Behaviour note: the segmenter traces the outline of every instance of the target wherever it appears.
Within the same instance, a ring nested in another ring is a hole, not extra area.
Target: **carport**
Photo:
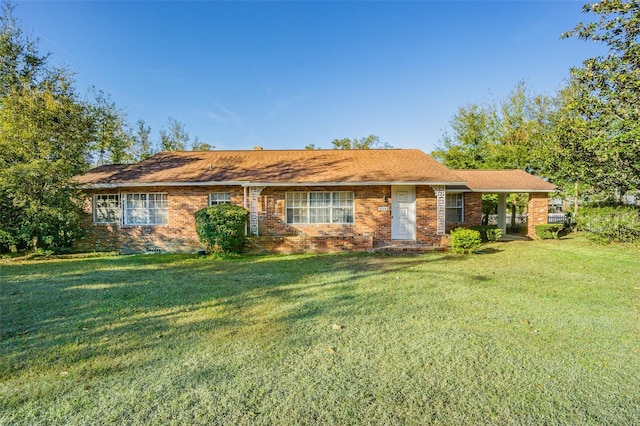
[[[467,184],[457,189],[467,192],[498,195],[498,226],[506,234],[506,198],[508,194],[517,193],[527,193],[529,197],[527,208],[528,219],[527,224],[527,236],[531,238],[535,237],[535,226],[548,223],[548,207],[549,193],[557,191],[556,186],[538,177],[521,170],[452,170]]]

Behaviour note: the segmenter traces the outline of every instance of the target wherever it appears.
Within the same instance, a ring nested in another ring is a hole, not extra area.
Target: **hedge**
[[[480,232],[476,230],[463,228],[455,228],[451,233],[451,251],[455,253],[469,254],[479,249],[482,243]]]
[[[575,218],[576,226],[578,230],[589,232],[593,234],[600,240],[611,242],[640,243],[640,210],[631,206],[620,206],[616,207],[583,207]]]
[[[535,230],[536,236],[542,239],[559,239],[559,234],[564,228],[564,224],[544,224],[535,226]]]
[[[495,225],[485,225],[481,226],[475,226],[468,228],[480,232],[480,235],[483,242],[496,241],[500,239],[503,234],[502,229]]]
[[[223,204],[205,208],[200,210],[195,213],[196,231],[201,242],[206,245],[208,251],[215,253],[239,253],[242,251],[246,237],[245,233],[246,223],[249,211],[241,207],[229,204]]]

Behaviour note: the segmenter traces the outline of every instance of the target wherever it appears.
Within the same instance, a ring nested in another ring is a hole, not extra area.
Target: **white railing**
[[[563,223],[566,218],[566,213],[548,213],[548,224],[557,223]],[[527,215],[526,214],[522,215],[516,215],[516,226],[521,226],[527,224]],[[489,215],[488,220],[488,225],[497,225],[497,215]],[[512,226],[511,223],[512,218],[511,214],[507,214],[505,220],[506,218],[506,224],[508,227]]]

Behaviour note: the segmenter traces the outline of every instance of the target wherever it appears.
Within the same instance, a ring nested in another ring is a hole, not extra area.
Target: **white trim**
[[[121,188],[155,187],[169,187],[192,186],[246,186],[250,184],[246,181],[211,181],[209,182],[163,182],[141,183],[116,183],[94,184],[90,184],[82,185],[82,188],[87,189],[98,189]]]
[[[457,189],[450,191],[446,191],[451,193],[456,192],[463,192],[484,193],[547,193],[558,192],[553,190],[542,190],[520,189],[474,189],[468,188],[470,189]]]
[[[208,197],[208,206],[220,205],[221,204],[231,204],[232,202],[232,193],[229,191],[222,191],[218,192],[209,192]],[[229,199],[227,200],[223,200],[223,202],[219,202],[219,200],[216,200],[216,204],[212,204],[212,197],[213,195],[217,195],[219,194],[224,194],[230,196],[228,197]]]
[[[464,192],[455,192],[445,192],[445,223],[458,224],[465,222],[465,201]],[[462,202],[460,207],[450,207],[447,203],[447,195],[462,195]],[[446,212],[447,214],[448,209],[460,209],[461,213],[461,221],[448,221],[446,217]]]
[[[467,182],[440,182],[418,181],[409,181],[405,182],[393,181],[359,182],[303,182],[278,183],[266,182],[234,181],[208,181],[206,182],[163,182],[141,183],[116,183],[94,184],[86,184],[82,186],[85,189],[131,188],[140,187],[163,187],[186,186],[241,186],[245,187],[260,186],[289,187],[320,186],[352,186],[407,185],[465,185]]]
[[[437,235],[444,235],[446,231],[446,187],[443,185],[433,185],[434,194],[436,197],[436,231]]]
[[[111,225],[120,223],[121,217],[122,217],[121,198],[119,193],[104,193],[102,194],[92,194],[93,225]],[[97,211],[96,198],[105,196],[115,196],[116,205],[117,213],[117,219],[114,221],[103,221],[97,222]]]
[[[416,190],[415,186],[405,185],[394,185],[391,189],[391,205],[392,209],[391,222],[391,239],[396,240],[415,241],[417,233],[417,203]],[[400,224],[402,224],[400,211],[401,207],[406,208],[407,214],[404,222],[409,225],[406,232],[401,232]],[[410,196],[411,201],[400,202],[398,194],[400,192],[407,192]]]
[[[169,211],[168,194],[165,192],[121,192],[122,206],[122,220],[123,226],[167,226],[169,222]],[[127,195],[142,195],[142,194],[146,195],[145,200],[145,208],[147,219],[149,215],[149,195],[165,195],[166,199],[167,207],[166,206],[167,219],[166,223],[146,223],[142,224],[134,223],[127,223]]]
[[[351,225],[355,224],[355,191],[324,191],[302,191],[298,192],[292,191],[287,191],[285,194],[285,209],[284,220],[286,224],[291,225]],[[329,193],[330,195],[329,215],[330,221],[328,222],[311,222],[310,219],[311,213],[310,198],[312,193]],[[352,196],[351,204],[352,214],[352,222],[333,222],[334,198],[333,193],[341,193],[350,193]],[[307,222],[288,222],[288,210],[298,207],[289,207],[287,201],[289,194],[306,194],[306,203],[307,217]]]
[[[260,193],[266,188],[262,186],[254,186],[249,188],[250,204],[250,221],[250,230],[253,235],[259,236],[259,223],[258,204]]]
[[[246,210],[247,209],[247,186],[243,187],[243,206]],[[247,222],[245,222],[245,236],[248,235],[248,228],[249,226]]]
[[[385,186],[392,185],[407,186],[440,185],[462,185],[466,183],[462,182],[449,182],[441,183],[418,181],[397,182],[393,181],[365,182],[343,182],[317,182],[301,183],[297,182],[287,183],[260,183],[260,185],[266,185],[276,187],[294,187],[317,186]],[[254,182],[248,185],[256,185]]]

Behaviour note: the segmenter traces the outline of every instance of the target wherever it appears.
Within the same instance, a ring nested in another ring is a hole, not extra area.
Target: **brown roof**
[[[386,149],[382,150],[268,150],[188,152],[184,151],[173,151],[161,152],[139,163],[125,166],[100,166],[76,177],[77,181],[88,187],[132,186],[158,184],[208,184],[215,183],[270,184],[278,185],[295,184],[327,184],[331,183],[354,184],[395,183],[460,184],[465,183],[456,174],[420,150],[414,149]]]
[[[540,178],[530,174],[522,170],[451,170],[458,176],[467,183],[467,187],[473,191],[478,192],[552,192],[558,189],[556,186]]]

